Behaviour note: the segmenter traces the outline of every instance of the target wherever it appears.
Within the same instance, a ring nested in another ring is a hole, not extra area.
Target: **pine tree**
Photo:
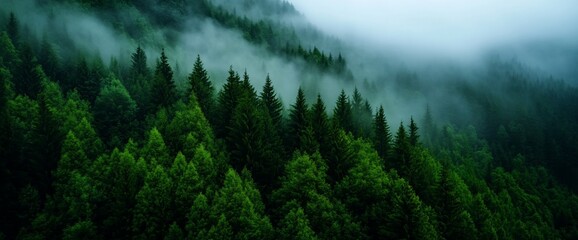
[[[14,74],[15,91],[20,94],[26,95],[33,99],[36,99],[36,96],[41,89],[41,81],[46,78],[43,72],[41,67],[36,68],[38,66],[36,58],[33,53],[31,47],[27,44],[23,44],[21,48],[20,55],[20,61]]]
[[[46,74],[52,81],[56,81],[60,79],[60,61],[58,55],[57,55],[53,45],[45,38],[42,43],[38,59],[39,63]]]
[[[299,137],[303,131],[305,131],[309,124],[308,113],[308,108],[303,90],[299,88],[295,103],[291,107],[289,118],[288,144],[290,152],[297,149],[301,146],[301,144]]]
[[[89,67],[86,59],[82,58],[78,64],[76,70],[75,79],[70,84],[70,89],[77,88],[78,92],[83,98],[87,100],[91,103],[95,103],[94,102],[100,91],[101,87],[101,78],[94,74]]]
[[[6,28],[7,33],[11,40],[14,44],[17,44],[19,40],[19,24],[17,19],[14,13],[12,12],[10,12],[10,14],[8,22]]]
[[[136,79],[139,76],[148,76],[149,72],[149,70],[147,64],[147,57],[145,52],[139,45],[134,53],[131,54],[131,65],[130,72],[132,77]]]
[[[380,157],[386,161],[388,161],[391,146],[391,135],[390,131],[385,115],[383,107],[381,105],[378,111],[375,116],[374,123],[374,131],[373,142],[374,146]]]
[[[322,156],[326,156],[329,151],[329,139],[331,130],[329,129],[330,125],[326,111],[325,105],[320,95],[318,95],[316,103],[312,106],[311,115],[311,122],[312,128],[314,132],[314,137],[317,142],[319,146],[319,150]]]
[[[391,194],[392,202],[389,214],[386,215],[386,226],[384,230],[386,237],[392,239],[438,239],[437,233],[428,213],[426,205],[423,204],[408,183],[402,179],[395,181]]]
[[[173,77],[173,72],[168,62],[168,59],[163,48],[160,58],[157,62],[154,81],[151,90],[152,90],[151,97],[152,105],[152,109],[157,110],[163,107],[166,108],[171,106],[178,100],[176,86]]]
[[[194,64],[192,73],[188,76],[189,84],[189,88],[187,92],[186,96],[190,96],[194,94],[201,109],[206,116],[210,119],[214,110],[214,88],[205,69],[201,60],[200,55],[198,55]]]
[[[113,78],[108,84],[103,87],[95,101],[93,109],[95,118],[95,121],[100,134],[107,143],[111,146],[119,146],[124,143],[130,136],[130,134],[135,126],[133,122],[137,113],[137,107],[136,103],[132,98],[122,83],[117,79]]]
[[[157,165],[147,174],[144,185],[138,193],[136,197],[136,205],[134,209],[133,220],[133,236],[137,236],[144,239],[158,239],[164,236],[165,232],[168,228],[168,224],[173,220],[173,216],[171,216],[171,196],[172,182],[162,166],[161,165]]]
[[[280,238],[284,240],[312,240],[317,239],[314,232],[309,225],[309,222],[301,207],[291,209],[281,222]]]
[[[348,132],[352,131],[352,125],[353,127],[352,118],[351,105],[346,94],[344,90],[342,90],[337,100],[336,105],[334,109],[333,121],[335,128],[340,128]]]
[[[419,143],[418,127],[412,117],[410,121],[409,130],[410,130],[409,137],[409,141],[410,145],[414,147],[418,145]]]
[[[187,216],[186,232],[189,239],[204,239],[209,231],[210,229],[210,207],[208,203],[208,200],[204,194],[200,193],[196,197],[193,203]]]
[[[402,176],[406,176],[407,169],[409,161],[410,153],[410,145],[407,134],[403,125],[401,122],[396,134],[394,146],[394,155],[392,161],[390,161],[390,166],[396,169]]]
[[[242,94],[240,77],[238,75],[231,66],[229,70],[229,75],[226,82],[223,87],[219,93],[218,100],[218,112],[217,125],[215,128],[217,136],[223,138],[228,136],[228,127],[234,114],[234,112],[240,99]]]
[[[260,95],[260,99],[262,103],[265,107],[272,121],[273,125],[278,131],[282,125],[282,114],[283,106],[276,94],[269,75],[267,75],[265,84],[264,85],[262,91]]]

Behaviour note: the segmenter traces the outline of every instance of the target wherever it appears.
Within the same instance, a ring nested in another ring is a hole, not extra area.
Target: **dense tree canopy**
[[[483,122],[471,126],[438,121],[436,112],[428,107],[422,121],[403,115],[385,116],[391,105],[374,109],[357,87],[349,97],[344,90],[333,93],[337,100],[328,111],[321,92],[309,106],[307,83],[298,89],[294,102],[283,105],[279,84],[276,71],[266,76],[261,92],[257,92],[247,71],[241,76],[230,66],[228,73],[206,69],[198,54],[190,71],[180,72],[178,63],[171,62],[162,46],[136,44],[118,59],[104,59],[89,52],[63,53],[66,41],[28,38],[16,14],[0,16],[0,81],[0,239],[392,239],[578,239],[578,197],[574,191],[576,175],[562,173],[575,173],[576,141],[576,89],[563,85],[542,85],[517,79],[502,84],[504,89],[526,89],[527,93],[511,92],[517,96],[535,96],[546,100],[535,107],[548,116],[537,118],[529,113],[509,114],[501,108],[499,96],[470,94],[468,100],[487,113]],[[167,11],[160,14],[144,1],[74,1],[82,8],[105,10],[110,18],[123,34],[134,37],[141,28],[129,28],[113,9],[124,6],[140,13],[150,26],[176,27],[181,17],[194,13],[228,27],[241,30],[244,38],[275,54],[305,59],[304,63],[329,74],[347,75],[346,60],[340,53],[337,58],[315,46],[305,50],[291,31],[268,20],[256,21],[205,1],[158,1],[158,7]],[[291,12],[287,6],[257,1],[242,1],[246,3],[263,4],[278,12]],[[391,133],[387,119],[403,119],[396,132]],[[159,56],[155,66],[148,62],[145,48],[151,56]],[[472,93],[471,89],[458,87],[456,91]]]

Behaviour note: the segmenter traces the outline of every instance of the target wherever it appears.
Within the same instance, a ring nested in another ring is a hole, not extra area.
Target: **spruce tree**
[[[322,156],[326,156],[329,151],[330,131],[331,133],[330,125],[326,111],[325,105],[320,95],[318,95],[316,103],[312,106],[311,115],[311,122],[312,128],[314,132],[314,137],[319,145],[319,150]]]
[[[378,153],[381,158],[387,161],[390,153],[391,143],[391,135],[390,131],[385,115],[383,107],[381,105],[378,111],[375,116],[374,123],[374,132],[373,141],[374,147]]]
[[[267,75],[265,84],[264,85],[262,91],[260,95],[260,99],[262,103],[265,107],[272,121],[272,122],[276,129],[280,129],[282,125],[282,114],[283,106],[276,94],[271,80],[269,75]]]
[[[334,127],[342,129],[346,131],[351,131],[353,126],[352,119],[351,105],[346,94],[344,90],[342,90],[337,100],[336,105],[334,109],[334,113],[333,118]]]
[[[151,107],[155,110],[165,107],[165,108],[169,107],[178,100],[176,88],[175,83],[173,77],[173,72],[168,62],[168,59],[163,48],[160,58],[157,63],[153,85],[151,89],[152,91],[151,97],[152,105]]]
[[[228,136],[228,127],[232,118],[242,93],[241,86],[241,81],[238,75],[231,66],[228,72],[229,74],[226,82],[219,93],[218,100],[218,112],[216,121],[217,123],[215,129],[217,136],[223,138]]]
[[[301,146],[300,138],[301,132],[305,131],[309,124],[308,115],[308,108],[303,90],[299,88],[295,103],[291,107],[289,118],[288,144],[290,152],[297,149]]]
[[[414,147],[418,145],[419,143],[419,139],[418,128],[415,122],[412,117],[410,120],[409,131],[410,129],[409,136],[409,141],[410,145]]]
[[[19,39],[19,24],[17,19],[14,13],[12,12],[11,11],[9,18],[6,28],[7,33],[11,40],[14,44],[17,44]]]
[[[214,110],[214,88],[210,80],[206,70],[204,69],[203,64],[199,55],[198,55],[194,64],[192,73],[188,76],[189,84],[189,88],[187,92],[186,96],[190,96],[194,94],[201,109],[206,116],[210,119]]]

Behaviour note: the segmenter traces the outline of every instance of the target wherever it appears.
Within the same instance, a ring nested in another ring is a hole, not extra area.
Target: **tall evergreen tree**
[[[282,125],[282,114],[283,106],[276,94],[271,80],[269,75],[267,75],[265,84],[264,85],[260,97],[262,103],[265,107],[272,121],[272,123],[276,129],[280,129]]]
[[[336,105],[334,109],[333,122],[336,128],[340,128],[346,131],[352,131],[353,124],[352,121],[351,103],[350,103],[346,94],[344,90],[342,90],[337,100]]]
[[[198,55],[194,64],[192,73],[188,76],[189,84],[189,88],[187,92],[186,96],[190,96],[194,94],[201,109],[206,116],[210,119],[214,110],[214,88],[205,69],[201,60],[200,55]]]
[[[163,48],[160,58],[157,62],[154,81],[151,90],[152,90],[151,97],[152,105],[151,107],[156,110],[163,107],[170,107],[178,100],[176,86],[173,77],[173,72],[168,62],[168,59]]]
[[[100,91],[101,86],[100,79],[89,67],[86,59],[82,58],[78,64],[76,70],[75,79],[69,84],[72,84],[69,89],[76,88],[79,94],[85,99],[91,103],[95,103],[94,102]]]
[[[289,150],[292,151],[299,148],[301,145],[300,141],[300,137],[301,132],[305,131],[309,124],[308,113],[308,108],[303,90],[299,88],[295,103],[291,107],[289,118],[288,144]]]
[[[28,44],[22,44],[20,54],[20,61],[14,74],[15,91],[20,94],[26,95],[35,100],[37,95],[41,88],[41,82],[45,77],[42,68],[37,68],[38,64],[35,56],[31,48]]]
[[[330,125],[326,111],[325,105],[320,95],[318,95],[316,103],[312,106],[311,115],[311,122],[312,128],[314,132],[314,137],[318,144],[319,144],[320,152],[324,158],[328,154],[329,150],[330,132],[331,132]]]
[[[413,119],[411,116],[409,128],[410,132],[409,133],[409,141],[410,145],[414,147],[418,145],[419,143],[419,138],[418,129],[417,125]]]
[[[394,155],[392,161],[390,161],[390,167],[392,167],[399,171],[404,177],[408,166],[410,154],[410,145],[407,134],[405,128],[401,122],[396,134],[394,148]]]
[[[395,181],[391,194],[392,202],[390,213],[386,215],[386,223],[387,227],[384,230],[388,238],[395,239],[438,239],[438,234],[428,212],[427,205],[424,205],[408,183],[402,179]]]
[[[230,123],[242,93],[241,86],[241,81],[238,75],[231,66],[228,72],[229,74],[226,82],[223,87],[219,93],[218,100],[218,109],[217,126],[215,127],[216,135],[222,138],[228,136],[228,127]]]
[[[148,66],[147,63],[147,57],[145,52],[139,45],[135,51],[135,52],[131,54],[131,65],[130,72],[132,77],[135,78],[140,75],[143,76],[148,76],[149,72]]]
[[[375,116],[374,123],[374,132],[373,141],[374,147],[378,153],[381,158],[387,161],[389,156],[391,146],[391,135],[390,131],[385,115],[383,107],[381,105],[378,111]]]
[[[41,63],[42,68],[46,74],[52,81],[56,81],[60,80],[61,76],[60,64],[61,64],[59,57],[55,50],[53,45],[46,39],[44,39],[41,46],[40,51],[38,58],[39,65]]]
[[[372,118],[371,107],[368,102],[364,100],[361,94],[357,88],[355,88],[352,97],[352,102],[351,106],[352,112],[352,116],[353,132],[355,136],[364,137],[369,137],[371,130],[371,124]]]
[[[19,37],[19,25],[18,20],[13,12],[10,12],[9,19],[6,27],[8,35],[13,43],[16,44],[18,43]]]

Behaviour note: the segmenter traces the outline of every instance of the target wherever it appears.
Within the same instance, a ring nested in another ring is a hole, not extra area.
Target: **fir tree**
[[[212,112],[215,110],[213,105],[214,103],[214,88],[210,80],[206,70],[204,69],[203,64],[199,55],[198,55],[194,64],[192,73],[188,76],[189,84],[189,88],[187,92],[186,96],[190,96],[194,94],[201,109],[205,115],[209,118],[212,116]]]
[[[390,131],[385,115],[383,107],[381,105],[378,111],[375,116],[374,123],[374,131],[373,142],[374,146],[378,153],[381,158],[387,161],[390,153],[391,135]]]

